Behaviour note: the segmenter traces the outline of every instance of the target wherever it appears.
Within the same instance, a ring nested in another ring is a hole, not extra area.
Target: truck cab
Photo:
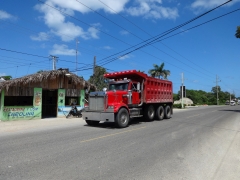
[[[144,116],[148,120],[153,120],[155,117],[160,120],[165,117],[170,118],[172,111],[173,98],[172,95],[172,82],[164,80],[162,80],[147,76],[146,74],[139,72],[135,70],[125,71],[113,73],[106,74],[103,76],[109,79],[108,86],[104,91],[91,92],[89,95],[89,105],[82,114],[84,119],[88,125],[97,125],[100,121],[109,122],[115,122],[117,126],[122,128],[128,126],[130,118],[136,117],[140,117]]]
[[[111,80],[109,83],[109,87],[107,90],[107,92],[115,94],[120,94],[123,96],[121,97],[120,95],[120,99],[122,99],[123,103],[125,103],[127,105],[138,105],[141,101],[140,99],[141,97],[140,82],[133,81],[130,79],[125,79],[123,80]],[[116,103],[113,98],[109,103],[112,102],[112,103]],[[110,97],[114,97],[116,96],[112,96]]]

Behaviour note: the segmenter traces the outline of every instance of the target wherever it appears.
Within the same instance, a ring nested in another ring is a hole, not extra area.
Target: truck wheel
[[[150,106],[147,106],[145,111],[144,112],[144,116],[148,121],[152,121],[154,119],[155,113],[154,106],[152,105],[148,105]]]
[[[164,110],[165,110],[164,115],[165,113],[165,118],[168,119],[171,117],[171,109],[169,105],[167,105]]]
[[[156,117],[158,120],[162,120],[164,117],[164,110],[163,106],[160,105],[157,109],[156,112]]]
[[[128,109],[122,108],[118,111],[118,112],[115,119],[115,122],[118,127],[123,128],[127,127],[129,122],[129,114],[127,110]]]
[[[85,120],[87,124],[91,126],[98,125],[99,123],[99,121]]]

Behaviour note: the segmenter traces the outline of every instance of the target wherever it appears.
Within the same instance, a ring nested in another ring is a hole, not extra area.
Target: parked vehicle
[[[237,104],[240,105],[240,101],[239,99]]]
[[[225,105],[230,105],[230,104],[229,100],[225,102]]]
[[[235,101],[231,101],[230,104],[231,106],[235,106],[236,105]]]
[[[138,117],[144,117],[146,120],[151,121],[155,119],[160,120],[164,118],[169,119],[173,113],[172,107],[173,105],[173,101],[172,82],[167,80],[158,79],[156,78],[150,77],[146,74],[139,72],[135,70],[125,71],[106,74],[105,73],[104,77],[109,79],[109,85],[106,91],[91,92],[89,95],[89,106],[85,108],[85,112],[82,112],[83,118],[88,125],[97,125],[100,121],[109,122],[115,122],[116,125],[121,128],[127,127],[131,118]]]
[[[69,118],[71,116],[78,117],[82,117],[82,110],[78,110],[76,106],[77,105],[72,104],[71,107],[72,105],[71,109],[67,115],[66,118]]]

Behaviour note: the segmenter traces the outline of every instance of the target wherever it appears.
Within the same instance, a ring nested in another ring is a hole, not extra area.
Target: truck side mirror
[[[140,91],[140,83],[138,81],[137,86],[137,90]]]

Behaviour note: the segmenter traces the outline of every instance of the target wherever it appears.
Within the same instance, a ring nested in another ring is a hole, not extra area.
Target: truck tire
[[[129,122],[129,114],[127,110],[128,109],[122,108],[118,111],[118,112],[115,117],[115,125],[116,123],[117,127],[122,128],[124,128],[128,126]]]
[[[149,121],[153,121],[154,117],[155,117],[155,113],[154,106],[153,105],[149,105],[149,107],[148,105],[144,111],[144,118],[148,119],[146,120]]]
[[[94,126],[99,124],[99,121],[85,120],[88,125],[90,126]]]
[[[158,120],[162,120],[164,117],[164,113],[165,115],[163,106],[160,105],[160,107],[159,105],[156,111],[156,117]]]
[[[169,119],[171,116],[171,109],[169,105],[167,105],[164,110],[165,112],[164,113],[165,115],[165,119]]]

